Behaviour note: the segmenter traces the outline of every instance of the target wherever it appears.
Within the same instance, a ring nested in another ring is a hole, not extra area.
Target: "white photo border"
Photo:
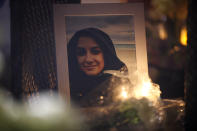
[[[144,3],[140,2],[135,2],[137,3],[107,3],[85,4],[55,4],[54,7],[54,29],[55,33],[56,53],[57,69],[58,91],[60,95],[60,96],[64,97],[68,103],[70,102],[70,98],[69,77],[68,63],[67,50],[67,46],[64,44],[67,44],[66,35],[66,27],[65,16],[71,15],[126,15],[133,15],[134,17],[135,42],[136,46],[136,53],[137,71],[148,75],[148,66],[147,59],[146,40],[145,27],[144,12]]]

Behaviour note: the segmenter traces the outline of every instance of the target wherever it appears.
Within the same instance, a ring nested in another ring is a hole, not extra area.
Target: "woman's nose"
[[[93,55],[89,52],[87,52],[86,57],[86,61],[88,62],[92,62],[93,60]]]

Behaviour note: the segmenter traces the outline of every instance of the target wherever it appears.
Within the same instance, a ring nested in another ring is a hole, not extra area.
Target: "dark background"
[[[19,98],[22,94],[22,93],[29,94],[39,91],[46,90],[49,88],[55,90],[57,89],[56,73],[56,65],[54,64],[55,58],[54,36],[53,32],[52,11],[51,7],[53,3],[79,3],[79,1],[68,1],[64,0],[50,1],[42,0],[39,2],[34,2],[31,0],[26,1],[6,0],[1,0],[0,4],[1,10],[0,15],[1,19],[0,26],[1,31],[0,58],[0,86],[5,89],[11,92]],[[165,2],[161,0],[160,2],[156,0],[145,0],[145,16],[146,28],[147,48],[149,75],[153,82],[159,84],[162,92],[161,97],[164,98],[184,98],[184,83],[186,59],[186,46],[181,45],[179,41],[180,33],[181,28],[186,25],[187,7],[187,0],[170,0]],[[167,35],[167,38],[161,40],[159,33],[159,25],[162,25]],[[12,36],[12,49],[11,47],[11,34]],[[36,36],[38,32],[41,36]],[[173,10],[169,10],[169,8],[173,8]],[[43,20],[41,16],[47,16],[43,18]],[[48,79],[52,79],[50,83]],[[29,85],[29,89],[25,88]],[[35,83],[32,83],[32,78]],[[54,86],[51,87],[51,82]],[[9,9],[11,5],[12,10]],[[14,15],[10,15],[11,12]],[[48,63],[54,63],[52,64],[46,64]],[[11,32],[10,27],[12,27]]]
[[[11,0],[9,5],[7,0],[0,0],[0,79],[0,88],[6,90],[18,98],[22,96],[32,96],[44,90],[57,90],[57,80],[55,60],[55,52],[53,28],[52,3],[79,3],[79,1],[53,0],[41,0],[37,1],[33,0]],[[197,38],[196,34],[197,29],[196,24],[197,23],[196,8],[193,0],[144,0],[145,4],[145,17],[146,27],[147,49],[149,72],[149,74],[153,82],[159,84],[162,92],[161,97],[164,98],[180,98],[186,100],[186,130],[196,129],[195,125],[196,117],[194,117],[196,109],[195,107],[197,94],[195,89],[196,85],[197,73],[196,69],[197,65],[195,64],[197,59],[196,54],[197,49],[196,45]],[[187,24],[188,36],[188,46],[181,45],[179,39],[181,29]],[[164,39],[159,36],[159,25],[162,25],[168,37]],[[131,2],[136,0],[128,0]]]

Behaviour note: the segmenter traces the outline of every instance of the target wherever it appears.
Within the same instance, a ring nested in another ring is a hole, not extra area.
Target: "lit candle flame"
[[[161,92],[159,88],[159,85],[155,84],[151,82],[150,78],[146,78],[144,77],[138,84],[136,88],[133,92],[133,96],[138,99],[140,99],[144,97],[148,99],[150,101],[154,103],[152,104],[157,104],[157,103],[160,98],[160,94]]]
[[[128,98],[128,94],[124,86],[123,88],[122,86],[121,97],[124,99]]]
[[[151,87],[151,83],[149,82],[143,82],[143,85],[141,89],[141,95],[145,97],[149,95],[150,92],[149,91]]]
[[[129,98],[133,97],[137,99],[140,99],[145,97],[146,98],[154,104],[157,104],[159,99],[160,99],[160,94],[161,92],[159,88],[159,85],[152,83],[152,82],[148,76],[144,75],[141,75],[144,77],[137,77],[139,78],[136,82],[135,84],[134,82],[134,87],[130,87],[127,85],[124,85],[120,87],[118,93],[119,91],[118,99],[123,100],[123,101],[128,99]],[[134,81],[134,79],[130,78],[130,79]],[[127,88],[126,88],[127,86],[129,87]]]
[[[180,43],[185,46],[187,46],[187,31],[186,27],[185,27],[181,29],[180,38]]]

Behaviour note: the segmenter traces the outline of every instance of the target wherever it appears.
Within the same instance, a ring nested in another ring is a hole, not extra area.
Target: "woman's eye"
[[[77,56],[82,56],[86,55],[86,50],[83,48],[77,48],[76,52]]]
[[[100,53],[101,53],[101,49],[99,48],[92,48],[91,51],[92,54],[96,55]]]

